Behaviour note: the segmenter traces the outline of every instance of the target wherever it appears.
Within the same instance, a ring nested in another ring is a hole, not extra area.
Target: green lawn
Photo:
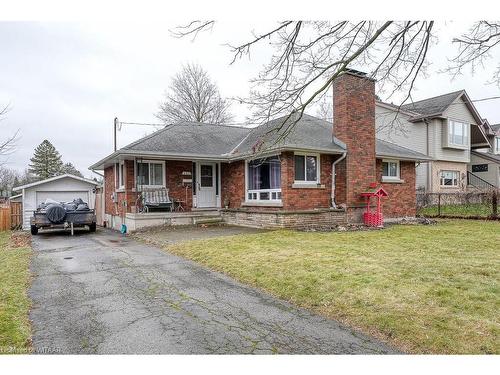
[[[449,216],[472,217],[476,216],[483,217],[489,217],[492,213],[492,206],[485,204],[479,204],[459,205],[457,204],[453,205],[441,205],[441,216]],[[431,217],[435,217],[439,215],[438,205],[423,207],[419,212],[420,215]]]
[[[396,226],[377,231],[339,232],[335,233],[280,231],[186,242],[170,246],[168,250],[230,275],[244,282],[266,290],[279,297],[329,317],[334,318],[383,339],[408,352],[425,353],[500,353],[500,288],[500,222],[456,221],[440,221],[437,225],[418,225]]]
[[[27,295],[27,291],[30,281],[29,265],[31,254],[31,249],[28,242],[22,236],[16,237],[17,241],[11,241],[11,232],[0,232],[0,354],[29,352],[30,346],[30,326],[28,317],[28,313],[30,306],[30,302]]]

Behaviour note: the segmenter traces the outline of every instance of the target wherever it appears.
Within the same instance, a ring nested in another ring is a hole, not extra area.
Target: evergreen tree
[[[48,140],[44,140],[40,145],[36,147],[33,157],[30,159],[31,163],[29,165],[29,172],[33,174],[40,179],[44,179],[56,176],[60,174],[63,166],[59,152],[55,148]]]
[[[83,178],[83,174],[77,169],[76,168],[72,163],[68,162],[62,166],[61,174],[69,174]]]

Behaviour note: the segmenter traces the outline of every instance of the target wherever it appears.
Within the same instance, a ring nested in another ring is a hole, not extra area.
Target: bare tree
[[[450,65],[446,70],[455,77],[463,72],[466,67],[470,68],[473,75],[478,68],[484,69],[486,61],[490,59],[492,50],[500,46],[500,21],[494,22],[482,21],[478,21],[470,28],[468,32],[458,37],[453,39],[453,43],[458,44],[458,52],[450,61]],[[495,66],[491,83],[493,83],[500,87],[500,64],[498,61]]]
[[[428,52],[435,42],[433,21],[392,21],[382,22],[362,21],[356,22],[342,21],[334,22],[312,21],[282,21],[269,30],[254,34],[251,39],[243,43],[229,46],[232,52],[232,63],[245,56],[260,44],[272,45],[274,51],[270,61],[253,81],[253,87],[248,97],[238,99],[253,109],[252,121],[260,123],[282,115],[286,116],[282,126],[286,124],[284,136],[299,119],[306,108],[320,103],[320,111],[325,118],[331,115],[321,112],[321,103],[335,78],[349,69],[357,69],[368,73],[367,78],[377,78],[378,94],[388,101],[395,98],[398,103],[395,108],[397,118],[403,104],[412,101],[412,91],[418,78],[426,74]],[[492,49],[500,45],[500,23],[481,21],[474,24],[470,31],[453,41],[459,45],[459,53],[451,62],[449,71],[458,75],[464,67],[470,66],[474,72],[489,57]],[[176,37],[197,36],[201,31],[214,27],[214,21],[194,21],[187,25],[176,28],[172,34]],[[493,81],[500,85],[500,65],[498,65]],[[391,121],[390,126],[397,127],[400,121]]]
[[[16,142],[18,138],[18,135],[19,131],[16,131],[13,135],[5,139],[1,140],[0,141],[0,156],[4,156],[9,155],[13,152],[15,151],[16,146]],[[5,105],[4,107],[0,108],[0,120],[1,122],[4,118],[5,114],[9,111],[9,105]],[[0,163],[1,166],[3,164],[1,163]]]
[[[334,22],[314,21],[310,22],[298,21],[283,21],[271,30],[254,35],[248,42],[230,47],[233,54],[232,63],[245,56],[249,55],[251,50],[261,43],[270,44],[275,49],[270,61],[252,82],[252,89],[248,98],[238,98],[241,102],[249,105],[253,112],[252,121],[262,123],[279,116],[286,115],[282,125],[288,124],[282,136],[299,120],[306,108],[315,104],[327,92],[335,78],[350,69],[357,68],[368,73],[366,78],[375,78],[379,81],[378,89],[389,97],[397,93],[406,92],[401,104],[411,99],[411,92],[416,80],[426,69],[426,57],[433,40],[433,21],[392,21],[382,22],[364,21],[354,22],[344,21]],[[188,25],[177,28],[174,35],[178,37],[195,36],[204,29],[213,26],[213,21],[195,21]]]
[[[232,121],[232,116],[229,111],[230,103],[221,97],[216,84],[212,82],[207,72],[198,65],[192,64],[188,64],[183,67],[182,71],[173,78],[169,89],[165,93],[165,100],[159,106],[159,111],[156,115],[159,119],[166,123],[175,123],[181,121],[185,121],[202,122],[216,124],[223,124]]]

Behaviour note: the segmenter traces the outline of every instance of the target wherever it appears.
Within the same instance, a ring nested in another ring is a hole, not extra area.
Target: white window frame
[[[293,168],[294,174],[294,184],[301,185],[316,185],[320,184],[321,169],[321,165],[320,154],[314,153],[294,152],[294,170]],[[295,177],[295,156],[304,156],[304,178],[307,178],[307,156],[316,157],[317,164],[316,169],[316,180],[297,180]]]
[[[448,145],[453,146],[455,146],[463,148],[467,148],[469,145],[469,133],[470,125],[467,123],[461,121],[450,119],[448,121],[447,138],[448,136]],[[456,125],[460,125],[462,126],[463,134],[462,138],[463,138],[464,143],[455,143],[455,127]]]
[[[400,181],[401,179],[400,164],[400,160],[392,159],[383,159],[382,162],[382,180],[396,181]],[[383,171],[383,163],[392,163],[396,164],[396,176],[384,176]]]
[[[117,190],[121,190],[125,189],[125,162],[123,161],[118,161],[120,162],[114,164],[115,178],[115,189]]]
[[[457,170],[440,170],[440,187],[447,188],[458,188],[460,183],[460,176],[461,172]],[[444,182],[443,173],[446,172],[450,172],[454,174],[456,174],[456,178],[452,178],[452,185],[446,185],[442,182]],[[453,181],[456,181],[456,184],[453,184]]]
[[[249,189],[249,180],[248,182],[249,174],[249,162],[256,159],[250,160],[245,160],[245,203],[267,203],[282,204],[282,189]],[[279,154],[275,154],[273,155],[268,155],[264,158],[269,158],[274,156],[278,156],[280,163],[280,178],[281,176],[281,158]],[[267,192],[269,195],[269,199],[261,199],[261,195],[262,193],[266,194]]]
[[[494,153],[496,154],[500,154],[500,137],[498,136],[497,135],[494,139]]]
[[[137,183],[138,173],[138,165],[136,165],[135,177],[136,181],[136,185],[142,187],[148,187],[155,188],[166,187],[166,165],[165,161],[161,160],[137,160],[137,164],[141,163],[142,164],[148,164],[149,182],[149,184],[139,184]],[[150,165],[153,164],[161,164],[162,166],[162,184],[160,185],[155,185],[151,184],[152,179],[151,178],[151,170]]]

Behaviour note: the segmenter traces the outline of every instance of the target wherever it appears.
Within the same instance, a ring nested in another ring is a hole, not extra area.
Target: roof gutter
[[[394,154],[376,154],[376,158],[379,159],[387,158],[401,160],[406,161],[425,162],[430,162],[434,160],[431,158],[411,157],[406,157]]]
[[[202,160],[228,162],[249,159],[259,157],[278,152],[287,151],[291,151],[310,152],[330,154],[340,154],[344,151],[338,151],[326,149],[321,149],[317,148],[311,149],[295,147],[280,147],[278,148],[268,149],[261,153],[235,155],[231,156],[227,154],[217,155],[173,153],[161,153],[146,151],[118,151],[113,153],[107,157],[90,166],[88,169],[93,171],[101,169],[100,167],[105,164],[110,162],[113,159],[121,156],[124,157],[131,157],[142,156],[154,158],[175,158],[175,160]]]

